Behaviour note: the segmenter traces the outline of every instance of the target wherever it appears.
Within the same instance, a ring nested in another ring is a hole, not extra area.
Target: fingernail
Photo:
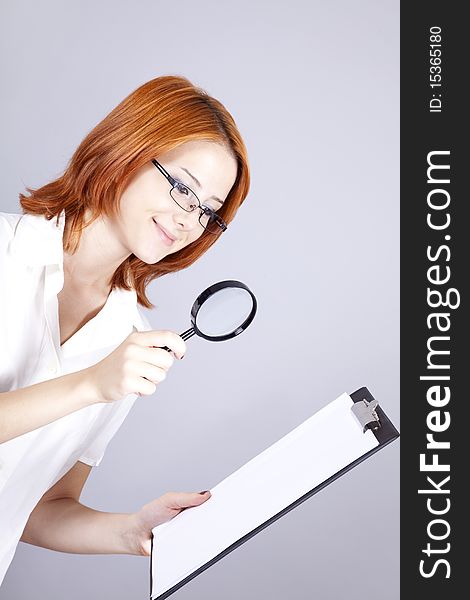
[[[208,490],[204,491],[202,491],[198,493],[202,495],[207,493],[210,491]]]

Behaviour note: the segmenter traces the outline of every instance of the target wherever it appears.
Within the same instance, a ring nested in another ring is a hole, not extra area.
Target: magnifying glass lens
[[[253,300],[249,292],[243,288],[231,287],[227,287],[216,292],[206,299],[199,309],[196,319],[196,324],[199,330],[203,333],[210,336],[223,336],[235,331],[249,316],[253,308]]]

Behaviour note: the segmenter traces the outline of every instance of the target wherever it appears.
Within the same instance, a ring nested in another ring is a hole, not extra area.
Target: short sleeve
[[[1,251],[0,255],[3,261],[5,256],[8,245],[13,236],[14,232],[14,227],[20,215],[17,215],[8,213],[0,212],[0,247]]]
[[[7,274],[11,259],[9,258],[8,249],[14,234],[14,229],[15,221],[14,217],[18,217],[18,215],[11,215],[7,213],[0,212],[0,272],[2,279],[2,285],[5,284],[5,278]]]
[[[90,444],[78,459],[79,461],[91,466],[97,466],[101,463],[108,445],[121,426],[137,398],[137,394],[130,394],[117,403],[118,406],[113,406],[115,409],[103,425],[95,435]]]
[[[15,353],[12,347],[11,326],[18,317],[12,310],[12,306],[17,307],[18,303],[13,303],[11,299],[21,293],[21,288],[17,287],[17,279],[11,276],[15,267],[9,253],[9,246],[14,234],[15,222],[20,216],[7,213],[0,212],[0,278],[2,289],[0,297],[0,392],[6,392],[11,390],[14,385],[16,378],[17,363],[15,365]]]

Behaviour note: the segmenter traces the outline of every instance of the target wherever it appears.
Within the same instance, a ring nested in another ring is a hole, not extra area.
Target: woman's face
[[[155,165],[150,162],[140,169],[122,194],[120,202],[121,215],[114,223],[121,242],[130,252],[147,264],[154,264],[166,256],[183,248],[201,236],[204,230],[199,221],[200,210],[187,212],[170,197],[171,184]],[[212,196],[224,202],[235,181],[237,173],[237,164],[235,158],[220,144],[203,141],[190,141],[162,155],[155,157],[169,174],[192,190],[202,203],[216,211],[223,205]],[[197,179],[200,185],[196,183],[193,177]]]

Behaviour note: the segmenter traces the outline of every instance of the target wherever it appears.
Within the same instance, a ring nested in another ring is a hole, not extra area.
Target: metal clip
[[[376,410],[379,402],[375,399],[368,403],[366,399],[353,403],[351,409],[354,415],[365,432],[367,429],[376,430],[381,426]]]

